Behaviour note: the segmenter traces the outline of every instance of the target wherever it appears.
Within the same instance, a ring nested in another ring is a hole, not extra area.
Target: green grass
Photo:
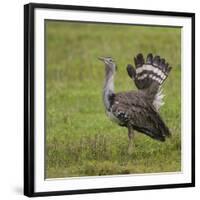
[[[181,171],[181,93],[180,89],[181,85],[181,61],[180,56],[181,32],[180,28],[140,26],[93,24],[61,22],[48,21],[46,24],[46,171],[46,178],[52,178],[78,176],[103,175],[138,173],[169,172]],[[172,138],[163,143],[154,140],[140,133],[136,133],[134,152],[130,155],[127,153],[128,145],[127,129],[120,127],[109,120],[105,114],[102,99],[102,89],[104,77],[104,65],[96,58],[99,56],[111,56],[117,61],[118,69],[115,79],[115,84],[116,92],[130,90],[136,88],[126,72],[126,65],[133,62],[133,56],[140,52],[146,55],[149,52],[160,55],[170,62],[173,68],[169,77],[164,84],[165,104],[161,109],[161,115],[172,132]]]

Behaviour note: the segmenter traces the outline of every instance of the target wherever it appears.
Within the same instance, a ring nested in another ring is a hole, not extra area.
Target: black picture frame
[[[24,195],[31,197],[41,196],[60,195],[84,194],[87,193],[112,192],[127,191],[142,190],[157,189],[168,188],[195,187],[195,13],[177,12],[173,12],[146,10],[125,9],[117,8],[94,7],[67,5],[45,4],[41,4],[31,3],[24,6]],[[191,183],[170,184],[164,185],[149,185],[128,187],[106,188],[91,189],[77,190],[57,191],[35,192],[35,183],[34,179],[35,175],[34,166],[34,152],[35,148],[34,143],[34,127],[35,107],[34,103],[35,93],[34,60],[35,56],[34,47],[35,35],[34,37],[35,9],[39,8],[48,9],[67,10],[90,11],[104,12],[111,13],[134,14],[138,14],[160,16],[173,16],[191,18],[192,24],[191,28],[192,42],[191,40],[192,48],[191,54],[192,60],[191,64],[192,68],[192,84],[191,82],[192,88],[192,128],[191,132],[192,150],[191,175],[192,179]]]

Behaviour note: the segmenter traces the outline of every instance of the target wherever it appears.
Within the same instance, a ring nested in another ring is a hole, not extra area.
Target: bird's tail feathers
[[[127,70],[128,74],[134,81],[138,89],[147,89],[154,83],[155,87],[157,85],[158,87],[162,85],[165,80],[167,79],[168,75],[172,68],[171,68],[164,58],[160,58],[160,56],[153,56],[151,53],[147,55],[147,57],[145,61],[144,58],[142,54],[141,53],[134,57],[135,67],[135,68],[130,64],[127,65]]]

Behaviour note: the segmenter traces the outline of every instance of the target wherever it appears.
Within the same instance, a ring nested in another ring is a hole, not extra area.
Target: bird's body
[[[142,54],[138,54],[138,55],[135,59],[136,71],[130,63],[127,67],[128,73],[135,83],[138,90],[125,92],[115,93],[114,90],[114,77],[116,69],[116,65],[114,61],[110,57],[104,58],[100,58],[105,64],[105,81],[103,91],[103,100],[105,107],[106,112],[110,119],[117,123],[118,125],[123,126],[128,128],[128,134],[130,141],[132,141],[133,135],[133,130],[138,131],[154,139],[161,141],[165,141],[166,136],[170,136],[170,132],[158,112],[159,108],[163,104],[162,99],[163,96],[160,89],[162,84],[167,77],[171,68],[169,68],[164,59],[160,59],[160,57],[156,55],[153,59],[152,53],[148,55],[145,64]]]
[[[165,136],[169,135],[169,131],[167,127],[165,125],[158,113],[152,104],[150,99],[148,97],[145,92],[141,91],[132,91],[128,92],[124,92],[118,93],[111,98],[113,98],[112,102],[113,102],[110,108],[110,110],[107,110],[108,115],[115,119],[113,120],[118,123],[121,126],[129,127],[133,129],[143,133],[153,138],[158,140],[163,141],[165,140]]]

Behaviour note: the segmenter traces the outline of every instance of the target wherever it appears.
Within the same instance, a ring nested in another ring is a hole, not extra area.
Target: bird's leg
[[[128,153],[131,154],[133,153],[134,147],[133,139],[134,137],[134,132],[132,128],[128,127],[128,134],[129,140]]]

